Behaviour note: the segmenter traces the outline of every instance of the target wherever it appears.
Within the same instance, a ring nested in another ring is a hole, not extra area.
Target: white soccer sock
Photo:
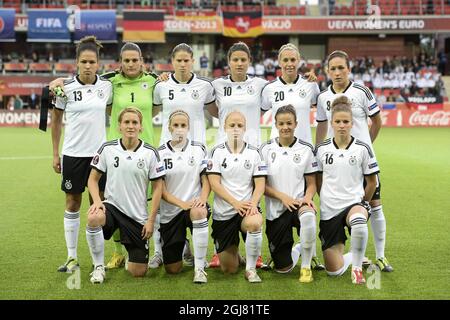
[[[257,260],[261,253],[262,237],[262,233],[261,231],[257,231],[255,232],[247,232],[246,241],[245,240],[246,256],[246,270],[253,269],[255,269]]]
[[[194,264],[195,268],[199,268],[203,269],[205,265],[205,262],[208,245],[208,237],[209,233],[208,226],[208,222],[206,218],[198,220],[192,221],[193,227],[193,232],[192,236],[194,255]]]
[[[351,229],[351,251],[353,256],[352,261],[352,267],[362,268],[362,262],[364,257],[367,244],[368,236],[367,220],[365,216],[361,213],[356,213],[351,216],[349,222]]]
[[[304,268],[311,268],[311,261],[313,254],[313,249],[316,245],[315,241],[316,237],[316,225],[315,216],[314,212],[310,211],[306,211],[300,215],[299,220],[300,218],[300,237],[302,245],[301,248],[301,254],[302,258],[301,267]]]
[[[66,244],[68,252],[68,257],[71,257],[77,259],[77,250],[78,238],[80,223],[80,216],[79,212],[71,212],[65,211],[64,218],[64,228]]]
[[[333,272],[326,270],[327,274],[330,276],[340,276],[345,273],[351,263],[352,259],[352,253],[350,252],[348,253],[343,255],[344,265],[338,270]]]
[[[372,229],[375,247],[376,255],[377,260],[384,257],[385,243],[386,231],[386,222],[384,214],[381,205],[372,208],[370,220]]]
[[[158,254],[162,257],[161,241],[160,236],[159,227],[160,229],[160,214],[159,212],[156,216],[154,226],[153,235],[152,235],[154,246],[154,253],[155,255]]]
[[[298,243],[292,247],[291,254],[292,259],[293,263],[293,267],[295,267],[296,266],[298,261],[301,254],[302,248],[301,243]]]
[[[102,227],[92,227],[86,226],[86,236],[91,255],[94,264],[94,268],[100,265],[104,265],[104,237]]]

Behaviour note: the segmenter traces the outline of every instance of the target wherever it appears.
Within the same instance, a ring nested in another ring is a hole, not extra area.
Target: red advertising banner
[[[42,88],[46,86],[49,82],[56,77],[42,76],[0,76],[0,94],[4,96],[11,95],[30,95],[33,91],[40,96]]]
[[[382,124],[383,127],[450,127],[450,111],[446,110],[384,110],[381,112]]]
[[[18,110],[12,111],[4,110],[0,110],[0,127],[38,127],[40,119],[40,110]],[[50,124],[50,114],[48,120],[48,124]]]

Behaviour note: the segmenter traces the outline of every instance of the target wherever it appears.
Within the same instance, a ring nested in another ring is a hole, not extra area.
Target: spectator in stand
[[[27,98],[29,98],[28,107],[32,109],[36,109],[37,104],[38,100],[38,98],[34,90],[33,89],[29,97]]]
[[[204,77],[208,77],[209,73],[208,65],[209,61],[208,56],[207,58],[205,51],[202,56],[201,56],[199,60],[200,64],[200,76]]]
[[[265,72],[265,68],[262,62],[260,61],[258,61],[255,65],[255,73],[256,77],[263,78],[264,78]]]
[[[443,49],[438,54],[438,71],[443,75],[445,75],[446,71],[447,61],[447,56]]]
[[[23,109],[23,105],[24,105],[23,101],[19,95],[17,95],[15,96],[14,105],[14,110],[21,110]]]
[[[247,71],[247,75],[251,76],[255,76],[255,68],[254,66],[250,64]]]
[[[10,98],[8,100],[7,106],[7,110],[12,111],[14,110],[15,106],[15,98],[14,96],[10,96]]]
[[[39,62],[39,57],[37,52],[35,51],[33,51],[32,56],[31,58],[32,62],[37,63]]]

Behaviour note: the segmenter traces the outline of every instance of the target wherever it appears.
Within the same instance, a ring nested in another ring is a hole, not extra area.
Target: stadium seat
[[[29,71],[34,72],[41,72],[48,73],[52,72],[52,65],[49,63],[30,63],[29,66]]]
[[[2,69],[6,72],[26,72],[27,70],[27,64],[25,63],[4,63],[4,68]]]
[[[76,69],[75,65],[67,63],[56,63],[54,67],[55,72],[58,73],[73,73],[77,70]]]

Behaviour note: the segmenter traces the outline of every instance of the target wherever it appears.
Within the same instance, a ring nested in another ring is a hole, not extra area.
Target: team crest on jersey
[[[244,168],[248,170],[251,169],[251,165],[249,160],[245,160],[244,167]]]
[[[92,163],[95,165],[97,165],[99,161],[99,156],[97,155],[93,158]]]
[[[98,98],[103,99],[104,98],[104,94],[102,90],[98,90],[97,94]]]
[[[199,96],[198,90],[193,90],[192,95],[191,93],[191,97],[195,100],[196,100],[200,97]]]
[[[189,167],[190,166],[194,166],[195,163],[194,156],[191,156],[188,162]]]
[[[142,89],[147,90],[149,87],[148,83],[145,82],[141,84]]]
[[[304,89],[300,89],[299,94],[299,95],[301,98],[305,98],[306,96],[306,91]]]
[[[351,156],[349,160],[349,164],[352,165],[356,165],[357,162],[356,157],[357,156]]]
[[[138,169],[143,169],[145,165],[144,160],[145,159],[139,159],[138,163],[137,164]]]
[[[250,86],[247,88],[247,92],[249,95],[253,95],[255,92],[252,86]]]
[[[71,180],[66,180],[64,185],[66,189],[66,190],[70,190],[72,189],[72,185]]]
[[[211,160],[210,159],[207,163],[207,170],[211,170],[213,166],[213,164]]]
[[[294,154],[294,155],[293,159],[294,163],[299,163],[301,162],[301,158],[299,154]]]

